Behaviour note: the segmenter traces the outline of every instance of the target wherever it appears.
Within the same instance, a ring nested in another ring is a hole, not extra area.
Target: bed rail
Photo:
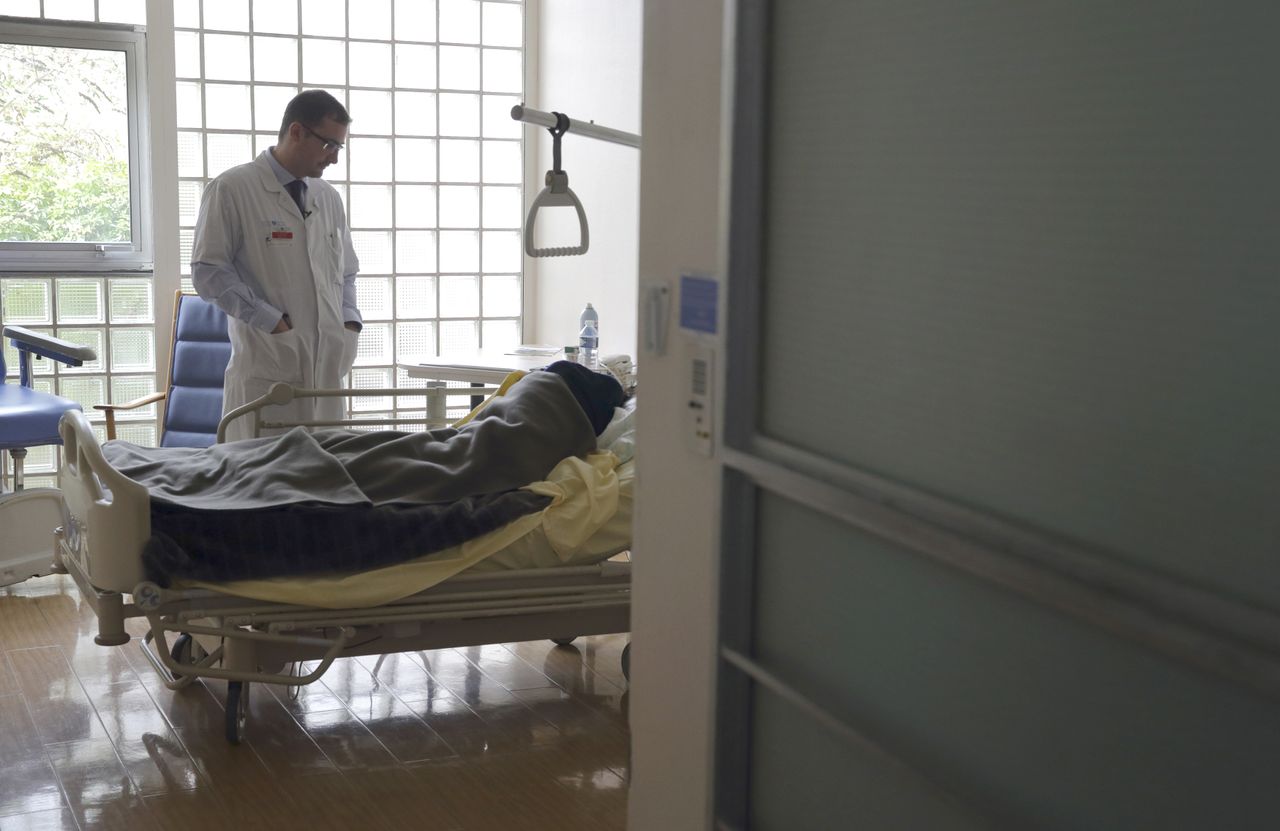
[[[300,426],[309,428],[330,427],[390,429],[397,426],[423,426],[432,427],[447,426],[450,422],[447,402],[450,397],[486,397],[498,391],[498,387],[448,387],[442,384],[418,388],[328,389],[301,388],[282,383],[274,384],[266,395],[240,406],[225,414],[219,423],[217,431],[217,442],[224,442],[228,426],[237,419],[246,418],[251,419],[253,433],[260,436],[263,430],[279,430]],[[278,421],[264,418],[262,412],[266,407],[288,405],[298,398],[342,397],[349,398],[378,397],[399,398],[404,397],[425,398],[424,417],[345,419],[298,421]]]
[[[405,598],[375,607],[332,610],[257,601],[206,590],[165,589],[145,581],[134,590],[134,614],[146,617],[150,626],[141,647],[168,687],[176,689],[199,677],[300,686],[318,680],[336,658],[354,654],[376,654],[389,651],[399,641],[419,649],[459,644],[459,633],[482,617],[492,626],[497,619],[509,619],[505,628],[525,636],[555,638],[604,631],[625,631],[629,619],[630,563],[605,562],[598,565],[521,571],[462,575]],[[183,664],[173,657],[167,635],[173,633],[201,636],[219,645],[198,660]],[[315,659],[321,663],[304,676],[263,670],[262,666]],[[228,655],[236,649],[254,654],[248,666],[237,667]],[[488,643],[488,631],[475,643]],[[528,625],[540,621],[540,629]]]

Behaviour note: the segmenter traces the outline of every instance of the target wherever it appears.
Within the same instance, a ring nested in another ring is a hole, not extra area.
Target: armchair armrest
[[[117,411],[130,410],[161,401],[165,399],[168,394],[161,390],[130,402],[119,404],[108,403],[104,404],[94,405],[94,409],[100,410],[109,413]]]
[[[164,400],[167,396],[166,392],[160,391],[123,404],[104,404],[94,405],[94,409],[105,412],[106,421],[105,426],[107,440],[114,440],[116,436],[116,422],[115,418],[116,412],[134,409]]]
[[[144,407],[149,404],[164,400],[168,393],[162,392],[155,392],[147,396],[143,396],[127,403],[97,403],[92,407],[106,413],[106,439],[110,440],[115,438],[115,415],[118,410],[135,410],[139,407]]]
[[[52,359],[71,366],[81,366],[86,361],[96,360],[96,351],[91,348],[48,335],[35,332],[20,326],[10,325],[3,327],[3,336],[10,338],[13,344],[20,352],[24,351]]]

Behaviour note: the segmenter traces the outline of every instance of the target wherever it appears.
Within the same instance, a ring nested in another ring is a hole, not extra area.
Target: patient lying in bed
[[[174,579],[229,580],[374,568],[451,547],[544,507],[548,497],[518,489],[545,477],[563,458],[587,454],[625,397],[617,380],[574,364],[559,362],[520,380],[464,426],[415,433],[327,430],[309,433],[299,427],[281,436],[233,442],[205,449],[143,448],[124,442],[107,442],[102,448],[110,464],[148,488],[151,498],[152,536],[142,555],[147,577],[166,586]]]

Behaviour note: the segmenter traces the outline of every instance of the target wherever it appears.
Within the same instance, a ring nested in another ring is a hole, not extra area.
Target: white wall
[[[633,148],[569,134],[562,139],[562,166],[589,219],[590,248],[582,257],[526,259],[527,281],[525,341],[563,345],[577,342],[577,317],[588,301],[600,312],[601,354],[620,353],[636,355],[638,197],[640,152]],[[525,103],[536,110],[563,112],[571,118],[640,134],[641,0],[543,0],[529,9],[538,9],[536,50],[538,73]],[[545,128],[525,126],[534,173],[526,200],[526,207],[543,185],[543,174],[552,167],[552,141]],[[574,213],[568,208],[541,211],[536,226],[555,235],[538,237],[539,246],[577,244],[577,224],[564,222]]]
[[[716,607],[715,556],[720,518],[718,465],[690,452],[682,437],[687,411],[685,371],[688,344],[676,329],[673,310],[668,352],[662,357],[640,354],[642,403],[638,423],[638,489],[633,572],[631,726],[633,768],[629,805],[629,828],[672,831],[709,828],[711,727]],[[721,2],[651,2],[645,8],[643,119],[647,126],[641,187],[639,270],[642,290],[656,282],[676,284],[682,272],[721,275],[717,240],[719,233],[722,18]]]
[[[174,294],[180,287],[179,215],[176,116],[175,64],[173,30],[173,4],[167,0],[147,0],[147,75],[150,130],[154,255],[154,307],[157,386],[162,389],[168,376],[172,333],[169,323],[173,316]]]

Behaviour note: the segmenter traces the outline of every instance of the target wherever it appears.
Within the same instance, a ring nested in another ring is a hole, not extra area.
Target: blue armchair
[[[215,443],[217,426],[222,414],[224,376],[231,352],[226,315],[219,308],[196,295],[179,293],[175,300],[170,375],[166,390],[123,404],[96,405],[106,416],[107,439],[116,438],[116,413],[166,400],[160,439],[161,447],[206,447]]]
[[[20,381],[17,385],[5,383],[6,367],[2,349],[0,353],[0,451],[7,451],[13,461],[13,488],[9,491],[0,490],[0,573],[0,587],[51,571],[53,560],[52,552],[53,530],[62,523],[61,493],[55,488],[25,489],[24,484],[24,463],[28,448],[61,444],[57,425],[65,411],[82,409],[78,403],[62,397],[33,389],[32,358],[48,358],[74,367],[96,358],[95,350],[17,326],[5,326],[2,332],[18,351]]]

